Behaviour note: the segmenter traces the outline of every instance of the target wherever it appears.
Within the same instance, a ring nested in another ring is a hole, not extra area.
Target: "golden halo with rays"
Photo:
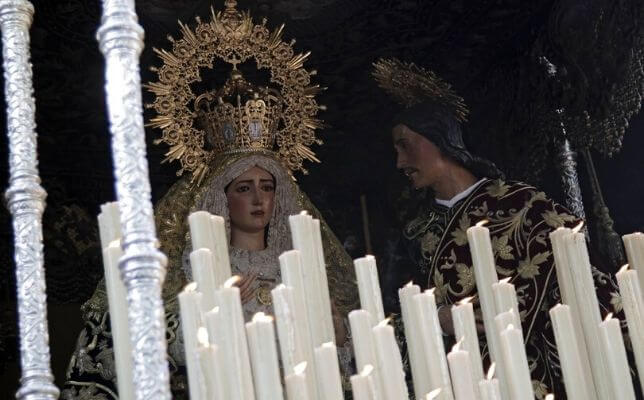
[[[194,124],[196,115],[191,107],[199,94],[193,93],[189,84],[201,81],[200,68],[213,68],[214,62],[225,62],[233,66],[254,59],[258,69],[269,69],[271,82],[284,100],[284,109],[274,118],[279,119],[278,127],[273,134],[276,145],[272,150],[290,172],[300,171],[305,174],[309,172],[303,167],[304,160],[319,162],[310,146],[323,143],[316,138],[315,131],[323,126],[322,121],[315,116],[326,107],[317,104],[315,97],[322,88],[311,83],[311,76],[316,75],[317,71],[307,71],[303,66],[310,53],[296,54],[293,48],[295,41],[286,42],[282,40],[283,25],[271,32],[266,26],[266,19],[256,25],[248,12],[239,12],[236,8],[236,1],[226,0],[224,10],[217,13],[212,9],[210,21],[203,21],[197,16],[194,29],[179,21],[182,38],[177,39],[167,36],[172,44],[172,50],[154,49],[164,65],[150,69],[158,74],[158,80],[143,86],[155,96],[155,101],[145,106],[152,109],[158,114],[145,125],[162,130],[162,135],[154,144],[164,143],[170,147],[163,162],[180,161],[181,167],[177,172],[178,177],[187,171],[192,173],[192,182],[199,185],[209,170],[218,153],[205,147],[205,132]]]

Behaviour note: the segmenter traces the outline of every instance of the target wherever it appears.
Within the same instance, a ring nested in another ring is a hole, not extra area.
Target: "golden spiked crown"
[[[218,155],[234,152],[255,151],[273,151],[291,172],[299,170],[307,174],[302,165],[304,160],[319,162],[310,146],[323,143],[315,137],[315,130],[322,127],[322,121],[316,118],[317,112],[325,108],[314,101],[320,87],[311,83],[311,78],[316,72],[306,70],[302,65],[311,53],[295,54],[293,47],[295,41],[285,42],[281,38],[284,25],[271,32],[267,27],[265,18],[260,25],[254,23],[248,12],[243,13],[236,10],[236,1],[226,0],[224,11],[216,13],[211,9],[211,20],[203,22],[197,17],[194,29],[179,21],[182,35],[180,39],[168,38],[172,43],[172,51],[154,49],[164,63],[160,68],[152,67],[152,71],[158,73],[158,80],[144,86],[156,96],[154,103],[145,105],[158,113],[147,125],[162,130],[162,136],[154,142],[171,146],[163,162],[179,160],[181,166],[177,176],[187,171],[193,173],[192,181],[199,185]],[[225,83],[219,88],[195,94],[191,85],[202,80],[200,68],[212,69],[216,61],[227,63],[233,67]],[[257,86],[247,81],[237,65],[253,59],[259,69],[268,69],[270,73],[270,87]]]
[[[378,84],[382,88],[397,102],[406,108],[425,101],[432,101],[443,106],[460,122],[466,122],[469,111],[462,97],[455,93],[449,84],[436,75],[433,71],[422,68],[413,63],[403,62],[396,58],[385,59],[381,58],[373,64],[374,68],[372,75]]]

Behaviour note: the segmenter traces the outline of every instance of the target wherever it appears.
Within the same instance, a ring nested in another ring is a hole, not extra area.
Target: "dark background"
[[[353,257],[365,253],[359,196],[366,195],[374,253],[380,255],[397,227],[395,203],[405,183],[395,168],[389,133],[392,106],[370,78],[371,63],[381,56],[395,56],[431,68],[454,85],[473,111],[466,127],[466,140],[473,152],[494,160],[510,178],[524,180],[543,188],[552,198],[563,201],[553,139],[561,134],[552,112],[563,106],[570,117],[588,109],[599,119],[609,119],[633,107],[611,93],[621,88],[641,93],[641,76],[627,68],[641,44],[642,1],[466,0],[241,0],[239,9],[250,9],[257,22],[267,16],[270,28],[286,22],[284,39],[297,38],[296,51],[313,51],[306,67],[320,71],[314,81],[329,88],[318,97],[329,109],[321,115],[328,126],[318,133],[326,144],[313,149],[323,163],[307,166],[311,174],[297,178]],[[105,114],[103,60],[94,36],[102,13],[99,1],[53,0],[33,2],[36,10],[31,35],[41,182],[48,193],[44,232],[52,364],[59,386],[81,325],[79,307],[89,297],[102,274],[96,222],[100,204],[114,199],[110,141]],[[604,197],[618,235],[644,229],[644,183],[643,179],[644,116],[634,114],[622,140],[595,128],[569,130],[574,146],[589,145]],[[0,398],[12,398],[18,383],[17,333],[11,218],[5,208],[0,209]],[[160,64],[151,48],[168,48],[167,33],[179,38],[177,20],[192,24],[196,15],[208,18],[210,5],[221,10],[223,1],[137,0],[137,12],[147,38],[140,65],[143,83],[156,79],[147,67]],[[175,182],[176,165],[159,164],[167,148],[151,144],[161,132],[147,131],[150,174],[155,202]],[[583,161],[579,169],[587,215],[592,224],[594,200]],[[561,74],[557,80],[548,79],[538,59],[543,55],[557,65]],[[1,162],[0,181],[8,185],[7,161]],[[1,160],[8,160],[6,135],[1,136]],[[605,244],[600,237],[593,241],[594,252],[600,255]],[[598,255],[594,258],[607,270],[618,267]],[[602,25],[597,22],[598,9],[603,10]]]

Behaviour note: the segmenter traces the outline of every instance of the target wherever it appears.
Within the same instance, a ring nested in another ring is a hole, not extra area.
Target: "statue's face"
[[[255,233],[265,229],[269,223],[273,212],[275,189],[275,184],[273,176],[265,170],[259,167],[255,166],[242,174],[229,184],[226,191],[231,227],[249,233]]]
[[[431,186],[441,179],[448,171],[448,163],[438,147],[428,139],[412,130],[405,125],[399,124],[392,129],[393,143],[397,156],[397,168],[404,172],[416,189]]]

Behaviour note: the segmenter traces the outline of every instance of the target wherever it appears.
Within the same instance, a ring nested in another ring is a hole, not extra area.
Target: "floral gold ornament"
[[[194,29],[180,22],[182,38],[178,39],[170,38],[172,50],[154,49],[164,64],[160,67],[151,67],[159,79],[144,86],[157,97],[145,107],[155,109],[157,114],[146,126],[162,129],[162,134],[155,144],[165,143],[170,147],[163,162],[179,160],[181,167],[176,175],[181,175],[187,171],[192,173],[192,183],[200,184],[217,156],[233,152],[256,151],[274,152],[290,172],[300,171],[307,173],[303,165],[304,160],[319,162],[311,148],[312,144],[322,144],[314,132],[324,125],[316,115],[326,107],[317,104],[315,96],[322,88],[311,83],[311,77],[317,72],[307,70],[302,66],[311,53],[295,54],[293,47],[295,41],[286,42],[282,40],[283,25],[272,31],[266,26],[266,18],[259,24],[255,24],[248,12],[241,12],[236,9],[236,1],[227,0],[223,11],[216,13],[212,8],[210,21],[203,21],[197,16]],[[191,84],[202,81],[200,68],[213,68],[217,61],[232,65],[232,72],[223,87],[203,93],[192,93]],[[271,87],[260,87],[249,83],[238,69],[238,65],[252,60],[256,61],[257,69],[269,69]]]
[[[432,101],[442,105],[451,112],[459,122],[466,122],[469,111],[462,97],[456,94],[448,83],[441,79],[432,71],[418,66],[413,63],[403,62],[395,58],[386,59],[382,58],[373,64],[374,68],[372,74],[379,86],[385,90],[397,102],[406,107],[410,107],[425,101]]]

